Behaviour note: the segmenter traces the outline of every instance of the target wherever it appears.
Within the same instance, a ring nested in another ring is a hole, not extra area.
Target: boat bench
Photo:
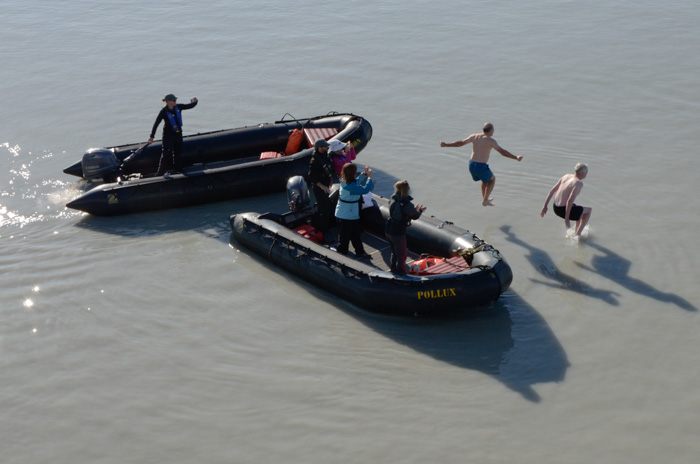
[[[281,157],[286,155],[283,153],[272,151],[265,151],[267,152],[262,152],[260,155],[260,160],[272,159]]]
[[[308,143],[309,147],[313,147],[316,140],[322,139],[324,140],[328,140],[337,134],[339,132],[334,128],[304,128],[304,134]]]
[[[412,263],[416,266],[411,266],[410,274],[417,275],[445,274],[456,273],[470,269],[470,267],[463,257],[456,256],[458,257],[444,258],[440,258],[430,257],[415,261]]]

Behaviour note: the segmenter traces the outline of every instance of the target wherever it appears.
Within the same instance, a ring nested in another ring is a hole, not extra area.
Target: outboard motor
[[[312,209],[311,200],[307,184],[303,176],[296,176],[289,178],[287,184],[287,197],[289,206],[291,211],[298,213]]]
[[[92,182],[115,182],[120,173],[120,163],[113,150],[102,148],[91,148],[83,155],[82,162],[83,177]]]

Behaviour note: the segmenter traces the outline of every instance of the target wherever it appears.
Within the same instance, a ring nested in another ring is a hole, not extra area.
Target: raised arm
[[[440,144],[441,147],[460,147],[470,143],[474,140],[474,135],[470,135],[469,137],[462,140],[460,140],[453,142],[445,142],[441,141]]]
[[[499,152],[502,156],[520,161],[522,160],[523,156],[521,155],[517,156],[504,149],[501,147],[494,141],[494,149]]]
[[[190,102],[189,104],[178,104],[178,107],[182,110],[187,110],[193,108],[197,105],[198,101],[199,100],[195,97],[193,97]]]

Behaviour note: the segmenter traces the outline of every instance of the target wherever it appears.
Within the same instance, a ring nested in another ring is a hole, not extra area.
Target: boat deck
[[[371,255],[371,259],[362,259],[362,262],[369,264],[383,271],[390,271],[391,247],[389,243],[384,239],[364,230],[361,237],[366,252]],[[325,235],[325,247],[336,247],[338,239],[337,229],[331,228]],[[408,249],[406,263],[409,267],[415,260],[420,259],[420,256]],[[354,257],[354,249],[350,243],[348,257]]]

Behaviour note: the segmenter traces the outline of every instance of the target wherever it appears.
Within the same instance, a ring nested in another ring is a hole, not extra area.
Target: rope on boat
[[[358,271],[352,271],[351,273],[351,269],[345,265],[341,264],[340,265],[340,269],[342,273],[345,277],[352,278],[361,278],[362,273]]]
[[[272,252],[277,242],[278,236],[278,234],[275,234],[271,237],[273,237],[273,240],[268,251],[268,259],[270,259],[271,261],[272,253]]]
[[[262,225],[260,224],[256,224],[249,220],[244,218],[243,223],[243,228],[247,233],[252,234],[258,233],[262,227]],[[251,232],[251,224],[253,227]]]
[[[360,279],[364,274],[360,271],[354,271],[349,267],[313,250],[309,247],[297,246],[290,246],[296,244],[287,238],[282,236],[278,233],[271,233],[260,224],[256,224],[244,218],[243,229],[250,234],[260,233],[263,238],[273,238],[267,253],[268,259],[271,259],[273,250],[277,246],[286,248],[290,257],[299,260],[305,256],[309,256],[311,260],[317,261],[323,263],[331,269],[339,269],[344,276],[348,278],[356,278]],[[296,255],[291,254],[293,249],[297,251]]]
[[[315,252],[315,256],[311,256],[311,260],[316,261],[322,263],[326,265],[330,268],[332,269],[334,268],[334,264],[330,263],[327,257],[323,255],[316,253]]]
[[[291,252],[293,247],[289,245],[292,242],[287,242],[287,247],[290,258],[291,257],[297,260],[298,260],[305,256],[310,252],[309,248],[305,248],[298,246],[294,247],[294,248],[297,252],[297,253],[294,257]]]

